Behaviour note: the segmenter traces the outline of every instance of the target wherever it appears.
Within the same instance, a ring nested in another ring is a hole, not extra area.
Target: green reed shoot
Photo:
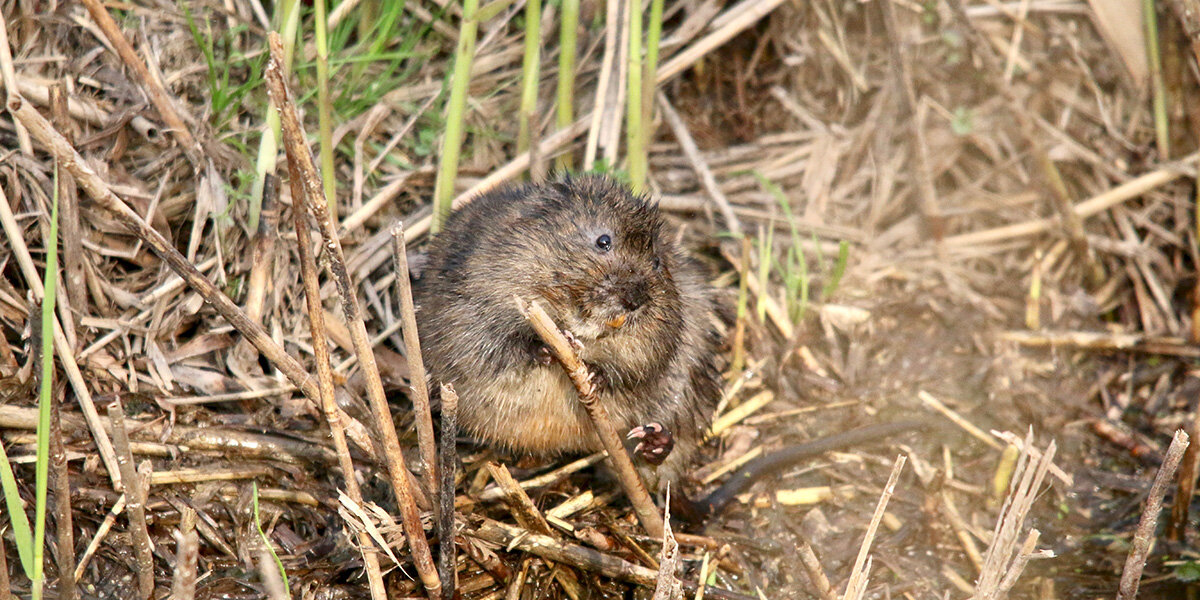
[[[435,234],[441,230],[442,224],[449,213],[454,196],[454,184],[456,180],[464,134],[464,125],[470,78],[470,68],[474,56],[478,23],[478,0],[464,0],[463,13],[455,56],[453,75],[447,109],[445,132],[436,183],[433,217],[430,231]]]
[[[563,0],[561,6],[560,29],[560,49],[558,71],[556,125],[561,130],[571,125],[574,119],[573,99],[574,95],[574,83],[577,48],[577,30],[579,22],[579,0]],[[566,170],[571,169],[573,161],[569,153],[562,153],[557,159],[556,164],[559,169]]]
[[[536,115],[540,65],[540,38],[541,0],[527,0],[525,11],[525,38],[522,74],[522,92],[519,113],[519,126],[517,142],[517,154],[524,153],[530,149],[531,139],[531,123]]]

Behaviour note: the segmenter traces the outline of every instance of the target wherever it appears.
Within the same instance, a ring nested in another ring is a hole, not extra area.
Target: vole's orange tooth
[[[607,320],[607,325],[615,329],[620,328],[625,322],[627,317],[627,313],[623,313],[617,317],[608,321]]]

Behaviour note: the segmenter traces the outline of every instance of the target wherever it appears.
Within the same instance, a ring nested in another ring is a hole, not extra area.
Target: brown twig
[[[49,471],[54,493],[54,509],[57,538],[57,551],[55,557],[59,572],[58,595],[64,600],[73,600],[77,594],[74,574],[75,557],[72,508],[70,496],[70,482],[66,451],[63,442],[61,422],[61,402],[59,394],[50,394],[52,402],[49,433],[50,449]]]
[[[382,441],[384,455],[401,514],[401,521],[420,577],[430,598],[439,598],[441,585],[421,522],[413,490],[409,483],[407,469],[363,321],[357,295],[346,268],[342,247],[336,233],[336,225],[330,217],[319,176],[283,76],[283,50],[281,37],[273,32],[268,35],[271,56],[266,69],[269,91],[275,107],[280,111],[284,142],[292,177],[299,178],[306,193],[292,199],[299,206],[306,206],[317,222],[330,263],[330,271],[337,285],[355,350],[366,384],[369,402],[374,415],[375,431]]]
[[[200,164],[200,149],[187,126],[176,111],[172,100],[159,81],[152,76],[144,63],[137,55],[136,51],[102,4],[100,0],[82,0],[92,18],[115,49],[123,62],[130,69],[169,129],[181,145],[184,151],[196,166]]]
[[[1162,465],[1158,471],[1150,489],[1143,512],[1133,538],[1131,548],[1123,569],[1116,600],[1132,600],[1136,597],[1142,573],[1155,537],[1155,531],[1162,504],[1171,481],[1189,443],[1189,436],[1182,430],[1177,430],[1168,449]],[[1176,500],[1186,502],[1186,498]]]
[[[799,560],[816,592],[822,600],[836,600],[837,597],[811,545],[805,540],[800,540],[798,547]]]
[[[413,406],[420,454],[424,466],[426,487],[432,494],[437,489],[436,482],[437,453],[430,404],[428,385],[420,345],[405,244],[403,223],[397,223],[392,229],[396,292],[399,297],[402,323],[402,330],[410,376],[411,399]]]
[[[1197,476],[1200,471],[1200,444],[1189,444],[1184,456],[1177,483],[1176,500],[1173,504],[1170,521],[1167,527],[1167,538],[1175,542],[1185,540],[1190,504],[1188,500],[1192,498],[1196,488]],[[1200,438],[1200,410],[1192,418],[1189,430],[1189,438],[1194,439]]]
[[[320,405],[328,423],[348,495],[355,504],[362,505],[363,501],[348,445],[341,411],[336,404],[332,371],[325,331],[324,312],[320,298],[320,287],[306,212],[299,209],[298,200],[304,193],[299,179],[293,176],[290,180],[291,191],[294,207],[293,214],[302,276],[320,394]],[[372,600],[385,600],[387,596],[377,553],[372,549],[371,537],[365,530],[358,535]]]
[[[846,591],[842,596],[843,600],[855,600],[863,597],[870,572],[870,563],[868,555],[879,525],[904,465],[906,461],[905,455],[899,455],[896,459],[890,476],[881,494],[874,513],[865,533],[864,538],[847,584]]]
[[[8,35],[8,26],[2,12],[0,12],[0,77],[6,90],[16,90],[16,78]],[[18,140],[18,145],[21,151],[28,156],[33,156],[33,149],[29,134],[21,123],[14,120],[14,126]]]
[[[174,532],[176,543],[176,559],[172,581],[171,596],[172,600],[193,600],[195,595],[196,577],[199,548],[199,541],[195,526],[197,516],[195,510],[189,507],[184,507],[181,511],[179,529]]]
[[[83,315],[89,314],[84,257],[82,244],[83,236],[80,219],[77,189],[73,179],[69,173],[59,169],[58,177],[59,223],[63,254],[64,288],[72,310]],[[69,114],[65,88],[62,83],[56,82],[49,87],[49,102],[52,122],[66,138],[69,143],[73,143],[73,123]],[[74,339],[74,332],[69,332],[68,338]]]
[[[520,526],[540,534],[551,535],[551,529],[544,517],[530,498],[504,465],[489,461],[486,467],[492,478],[505,493],[506,502],[513,516]]]
[[[439,462],[440,486],[437,499],[438,510],[439,568],[440,577],[443,582],[442,600],[451,600],[457,588],[457,567],[456,546],[454,541],[455,479],[457,456],[456,448],[458,397],[452,385],[442,384],[440,388],[441,408]]]
[[[576,388],[581,403],[587,411],[597,435],[608,455],[620,482],[642,525],[651,536],[662,537],[664,530],[663,521],[648,493],[608,415],[606,407],[598,401],[591,371],[579,358],[561,331],[536,300],[527,305],[518,306],[541,339],[546,342],[552,353],[562,366]]]
[[[145,513],[146,485],[135,469],[134,462],[124,421],[124,409],[118,396],[107,407],[108,415],[113,426],[113,439],[121,472],[131,537],[135,553],[139,594],[141,598],[148,599],[153,596],[154,586],[154,572],[153,557]]]
[[[677,574],[682,563],[678,544],[671,530],[669,509],[670,503],[670,492],[668,488],[663,517],[664,525],[664,530],[661,550],[658,563],[658,579],[652,600],[674,600],[682,596],[682,585]]]

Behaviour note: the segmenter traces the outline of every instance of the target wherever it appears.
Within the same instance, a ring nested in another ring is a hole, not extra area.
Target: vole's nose
[[[645,279],[641,277],[634,276],[627,281],[620,298],[621,303],[624,309],[631,311],[635,310],[648,302],[650,298],[649,293],[649,286]]]

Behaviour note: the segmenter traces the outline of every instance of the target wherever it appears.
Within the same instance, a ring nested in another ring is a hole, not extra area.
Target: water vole
[[[467,433],[484,442],[516,452],[547,456],[601,449],[572,384],[559,365],[550,363],[539,338],[518,310],[514,297],[539,301],[556,322],[582,343],[581,357],[597,375],[599,395],[619,431],[659,423],[673,434],[674,448],[658,470],[661,480],[676,480],[693,458],[720,393],[716,336],[712,331],[713,299],[700,270],[671,240],[656,204],[603,176],[578,176],[553,182],[506,187],[487,193],[451,215],[429,247],[426,265],[415,289],[421,346],[431,379],[454,384],[460,396],[459,421]]]

